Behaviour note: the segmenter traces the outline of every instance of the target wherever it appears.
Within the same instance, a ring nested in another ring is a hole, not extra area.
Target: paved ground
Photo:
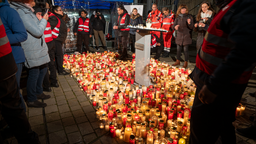
[[[104,131],[99,130],[99,123],[95,116],[95,111],[91,104],[88,100],[85,93],[79,89],[77,82],[69,76],[58,76],[60,87],[51,89],[54,91],[48,93],[44,93],[51,95],[51,98],[45,101],[48,105],[45,109],[37,108],[29,108],[28,113],[29,121],[31,125],[33,130],[37,132],[40,137],[41,144],[82,144],[86,143],[103,144],[112,144],[123,143],[118,140],[113,139]],[[256,91],[255,84],[256,80],[251,80],[249,86],[246,90],[243,97],[247,102],[248,104],[255,105],[255,99],[251,98],[247,93]],[[256,144],[256,140],[248,139],[244,137],[237,135],[237,144]],[[248,120],[248,116],[244,116],[243,118],[239,118],[237,122],[237,127],[246,127],[250,123]],[[192,68],[194,67],[195,49],[190,50],[191,59],[192,63],[189,63],[189,67]],[[175,53],[171,55],[174,58],[169,58],[161,59],[161,61],[165,61],[169,63],[173,63],[175,59]],[[13,138],[9,140],[9,144],[15,144],[18,142]],[[253,109],[247,109],[246,110],[247,114],[251,114]]]

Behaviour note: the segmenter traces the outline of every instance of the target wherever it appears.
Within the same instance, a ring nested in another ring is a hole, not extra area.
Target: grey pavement
[[[95,111],[92,105],[88,100],[85,93],[80,89],[76,80],[69,76],[58,76],[58,79],[60,87],[58,88],[52,88],[52,92],[46,93],[44,94],[52,95],[50,99],[44,101],[48,105],[45,109],[39,108],[28,108],[27,116],[31,125],[33,130],[38,133],[40,138],[41,144],[85,144],[89,143],[98,144],[114,144],[125,143],[121,141],[110,137],[109,134],[104,131],[99,129],[99,122],[95,116]],[[252,79],[245,92],[243,96],[244,104],[249,105],[255,105],[255,99],[251,98],[248,93],[256,91],[256,82]],[[237,134],[237,144],[256,144],[256,140],[249,139],[244,137]],[[249,125],[251,121],[245,120],[248,119],[248,115],[239,118],[236,122],[237,127],[245,127]],[[192,61],[189,64],[189,68],[193,69],[195,65],[195,56],[196,50],[191,48],[190,53]],[[170,58],[162,58],[161,61],[164,61],[170,64],[175,61],[175,49],[172,50],[173,53]],[[250,115],[253,111],[253,108],[246,108],[246,113]],[[17,142],[15,138],[7,140],[11,144],[16,144]]]

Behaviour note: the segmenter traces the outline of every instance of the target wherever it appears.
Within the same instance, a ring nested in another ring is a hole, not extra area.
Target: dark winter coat
[[[60,26],[59,31],[59,35],[55,40],[59,41],[63,43],[64,43],[65,39],[66,41],[67,33],[67,28],[66,23],[62,18],[64,17],[58,14],[54,13],[59,19],[61,23]],[[58,23],[58,19],[54,16],[49,17],[49,20],[48,20],[51,26],[51,29],[54,29]]]
[[[90,21],[92,24],[92,28],[95,30],[99,31],[103,31],[104,33],[105,28],[105,24],[106,22],[104,16],[105,15],[99,14],[101,15],[97,14],[97,16],[95,19],[95,15],[92,15],[90,19]],[[98,18],[100,17],[103,19]]]
[[[178,25],[179,25],[179,27],[177,31],[176,42],[176,44],[186,46],[184,45],[188,45],[192,44],[192,32],[194,24],[192,16],[191,16],[187,14],[180,14],[175,20],[172,28],[175,29],[175,26]],[[189,24],[187,23],[187,19],[191,19],[191,23]]]
[[[129,26],[130,20],[130,16],[127,14],[125,18],[125,24],[124,25],[120,25],[121,19],[125,13],[128,13],[126,12],[128,11],[124,10],[123,14],[120,15],[120,19],[118,25],[117,23],[118,29],[118,36],[122,37],[123,36],[128,37],[129,31],[122,31],[119,29],[123,29],[127,28],[128,24]]]
[[[196,32],[198,32],[197,41],[196,46],[197,50],[199,50],[203,43],[204,37],[210,24],[212,20],[212,18],[209,18],[205,23],[205,27],[195,27],[194,30]],[[199,26],[199,22],[197,22],[198,24]]]
[[[137,15],[131,14],[130,17],[130,25],[135,26],[137,26],[139,24],[143,24],[142,17],[139,13]],[[136,29],[130,29],[130,34],[131,34],[135,35],[136,31]]]

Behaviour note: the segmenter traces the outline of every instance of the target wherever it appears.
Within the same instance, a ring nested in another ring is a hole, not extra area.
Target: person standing
[[[106,50],[107,50],[106,42],[104,34],[105,26],[106,22],[104,17],[105,16],[101,14],[99,10],[96,10],[96,13],[90,17],[92,18],[90,19],[92,24],[93,30],[96,46],[96,50],[100,50],[99,47],[99,37],[100,37],[102,45],[103,45],[103,49]]]
[[[235,144],[236,140],[235,129],[232,123],[235,119],[235,115],[236,109],[247,86],[249,80],[255,67],[256,59],[255,55],[256,49],[254,48],[255,42],[256,26],[255,28],[256,19],[251,18],[256,16],[255,10],[256,4],[256,0],[216,0],[216,4],[220,9],[213,19],[207,31],[201,48],[200,48],[196,58],[196,66],[190,76],[194,81],[197,87],[191,114],[191,126],[190,144],[215,144],[218,138],[220,137],[223,144]]]
[[[143,24],[142,16],[138,13],[137,8],[133,8],[132,13],[130,16],[130,25],[135,26],[140,25],[138,24]],[[136,30],[134,29],[130,29],[130,33],[131,45],[131,50],[134,54],[135,52],[135,42],[136,42],[135,38]],[[139,30],[136,31],[139,32]]]
[[[130,22],[130,18],[129,14],[128,14],[126,9],[122,5],[118,7],[117,10],[119,16],[118,17],[117,26],[114,26],[113,29],[117,29],[118,31],[119,41],[119,45],[122,44],[121,54],[121,58],[119,59],[126,60],[127,56],[127,49],[128,37],[130,29],[126,27],[128,26]],[[119,47],[121,48],[120,45]]]
[[[10,6],[18,12],[27,31],[28,39],[25,41],[21,43],[21,45],[24,51],[26,60],[24,65],[28,68],[27,91],[28,100],[27,105],[29,107],[35,107],[40,108],[48,106],[46,105],[48,104],[38,101],[38,99],[49,99],[50,97],[51,96],[43,94],[43,89],[42,85],[44,77],[47,71],[47,64],[50,60],[48,53],[48,49],[43,36],[44,32],[47,22],[48,18],[48,14],[45,14],[40,21],[38,19],[34,13],[31,11],[35,11],[30,7],[30,3],[34,0],[30,0],[28,3],[24,3],[27,1],[21,2],[18,0],[20,2],[16,2],[16,0],[11,0],[10,5]]]
[[[63,65],[63,53],[62,46],[64,43],[66,39],[67,35],[67,27],[65,22],[62,18],[64,13],[63,12],[62,8],[59,6],[53,6],[52,8],[52,12],[49,16],[49,20],[48,20],[51,26],[53,39],[54,39],[55,47],[55,56],[56,68],[58,72],[59,75],[68,75],[69,73],[64,70]],[[57,82],[55,83],[51,83],[51,86],[54,87],[59,87],[58,83]]]
[[[27,40],[27,33],[23,23],[18,13],[14,9],[10,8],[10,6],[7,0],[3,0],[0,4],[0,16],[1,18],[6,31],[6,33],[12,48],[12,53],[13,55],[18,69],[16,75],[16,80],[18,84],[18,90],[21,98],[22,106],[26,112],[26,108],[24,100],[22,95],[20,92],[20,80],[23,67],[25,61],[25,57],[24,52],[21,46],[21,42],[25,42],[23,41]]]
[[[84,42],[86,48],[85,52],[90,51],[89,46],[89,38],[93,37],[91,36],[92,32],[90,20],[91,19],[87,18],[87,14],[89,14],[84,10],[83,9],[80,13],[80,17],[81,16],[77,21],[73,29],[74,35],[76,36],[77,34],[77,49],[76,51],[80,53],[82,53],[82,43]]]
[[[55,55],[55,44],[53,40],[51,26],[49,22],[48,21],[45,29],[44,32],[45,43],[46,42],[48,48],[48,52],[50,59],[50,63],[49,61],[48,66],[50,73],[49,75],[48,69],[47,71],[43,81],[43,91],[51,92],[51,83],[53,84],[57,83],[57,77],[55,63],[54,59]],[[43,9],[41,7],[37,6],[33,7],[35,15],[36,15],[39,20],[41,20],[43,12]]]
[[[197,22],[195,23],[194,27],[194,31],[197,32],[198,32],[197,41],[196,45],[197,51],[199,50],[202,45],[203,41],[204,38],[211,21],[214,15],[214,11],[211,7],[210,3],[208,2],[203,2],[201,5],[201,7],[198,12],[196,19]]]
[[[174,14],[171,14],[168,8],[167,7],[163,7],[165,8],[162,8],[162,11],[164,15],[163,18],[162,23],[163,21],[162,25],[162,29],[164,29],[168,31],[169,32],[162,32],[163,36],[164,46],[164,50],[163,57],[169,57],[169,55],[171,47],[171,43],[173,32],[172,25],[173,27],[174,19]]]
[[[38,135],[34,132],[31,129],[31,127],[28,121],[25,111],[21,106],[21,97],[20,97],[18,85],[16,79],[16,73],[18,70],[14,57],[12,53],[12,49],[7,36],[5,30],[4,26],[1,20],[1,15],[0,18],[0,32],[1,30],[0,37],[0,67],[3,69],[0,69],[0,99],[1,105],[0,103],[1,114],[7,123],[18,142],[18,143],[23,144],[40,144]]]
[[[161,10],[160,12],[157,8],[157,4],[154,3],[152,6],[152,11],[148,14],[148,18],[150,19],[152,23],[151,27],[154,28],[158,29],[161,28],[162,19],[162,15]],[[151,31],[152,34],[156,34],[158,38],[159,37],[160,38],[161,33],[156,31]]]
[[[193,19],[188,13],[188,9],[186,5],[182,4],[181,4],[178,9],[177,11],[176,18],[175,20],[172,28],[176,30],[177,30],[177,36],[175,41],[177,45],[177,59],[175,63],[171,66],[175,66],[180,65],[181,55],[182,47],[184,48],[185,60],[183,67],[184,68],[186,68],[188,65],[189,53],[188,49],[190,44],[192,44],[192,32],[194,24],[193,23]]]

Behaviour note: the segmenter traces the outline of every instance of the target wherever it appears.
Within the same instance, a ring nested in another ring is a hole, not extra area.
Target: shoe
[[[252,93],[250,93],[248,94],[252,97],[255,97],[256,93],[256,92]]]
[[[50,87],[46,88],[47,87],[43,87],[43,91],[47,92],[51,92],[52,91]]]
[[[186,62],[185,60],[183,67],[183,68],[187,68],[188,64],[187,60]]]
[[[169,57],[169,52],[165,51],[162,55],[163,58],[165,58]]]
[[[29,107],[42,108],[46,107],[48,105],[45,103],[41,102],[37,100],[33,102],[27,102],[27,106]]]
[[[98,52],[100,49],[99,47],[95,47]]]
[[[62,75],[69,75],[69,73],[65,71],[62,72],[57,74]]]
[[[39,99],[42,99],[43,100],[51,98],[51,96],[50,95],[46,95],[43,93],[39,95],[37,95],[38,100]]]
[[[50,86],[53,87],[59,87],[59,86],[58,82],[54,83],[51,83]]]
[[[106,46],[103,47],[104,50],[108,50]]]
[[[180,60],[175,60],[177,61],[173,64],[171,65],[174,66],[180,65]]]
[[[236,129],[236,133],[237,133],[242,136],[252,139],[255,139],[256,133],[256,127],[252,126],[247,128],[241,129]]]

